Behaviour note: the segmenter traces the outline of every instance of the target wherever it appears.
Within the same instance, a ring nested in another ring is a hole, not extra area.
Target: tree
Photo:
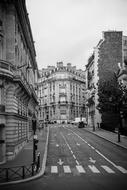
[[[127,109],[126,107],[127,103],[127,90],[126,86],[123,86],[123,84],[118,82],[117,77],[114,77],[114,79],[110,81],[105,81],[99,82],[98,87],[98,94],[99,98],[98,100],[99,102],[97,108],[99,111],[99,112],[103,114],[103,113],[112,114],[116,114],[116,119],[118,119],[118,123],[120,127],[121,128],[122,128],[121,113],[124,115],[124,111],[125,113]]]

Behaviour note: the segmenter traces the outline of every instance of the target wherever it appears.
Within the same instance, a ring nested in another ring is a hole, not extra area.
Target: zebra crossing
[[[47,166],[48,170],[47,168],[48,173],[53,174],[57,174],[61,173],[68,174],[73,174],[74,170],[78,172],[77,173],[81,174],[90,173],[90,172],[95,174],[99,174],[104,173],[113,174],[118,173],[118,172],[123,174],[127,174],[127,170],[124,168],[120,166],[114,167],[112,170],[109,166],[103,165],[98,166],[98,167],[94,165],[89,165],[86,167],[81,166],[83,165],[77,165],[73,168],[68,165],[62,165],[60,166]]]

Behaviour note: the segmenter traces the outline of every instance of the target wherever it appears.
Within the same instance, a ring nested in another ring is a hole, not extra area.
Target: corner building
[[[63,62],[58,62],[56,67],[54,66],[50,66],[46,69],[41,69],[40,74],[41,78],[39,79],[38,86],[38,95],[40,108],[39,109],[39,113],[38,117],[40,122],[40,125],[44,125],[42,124],[47,121],[51,121],[51,122],[55,121],[58,123],[67,122],[71,121],[75,119],[75,117],[84,117],[85,115],[85,107],[84,103],[85,93],[85,75],[84,71],[80,70],[78,70],[69,63],[65,66],[64,67]]]
[[[3,163],[14,158],[22,148],[32,134],[32,119],[36,117],[37,113],[37,108],[38,104],[37,97],[35,90],[38,74],[38,70],[36,60],[36,56],[33,39],[28,16],[25,4],[25,0],[1,0],[0,3],[0,163]]]

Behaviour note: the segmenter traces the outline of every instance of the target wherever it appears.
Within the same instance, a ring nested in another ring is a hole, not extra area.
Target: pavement
[[[49,127],[46,127],[42,129],[37,131],[36,133],[38,137],[39,142],[38,143],[38,147],[37,152],[40,153],[40,168],[39,173],[31,177],[14,181],[5,182],[1,181],[3,182],[0,181],[0,187],[1,185],[14,184],[24,182],[30,181],[38,178],[44,174],[45,170],[47,155],[48,142],[49,134]],[[29,141],[17,155],[15,158],[15,159],[9,161],[1,165],[0,164],[0,168],[8,168],[20,166],[26,165],[25,166],[29,165],[33,163],[33,136],[32,136]]]
[[[85,127],[87,128],[83,128],[86,130],[92,133],[93,133],[98,136],[106,140],[111,142],[112,143],[125,149],[127,149],[127,136],[120,135],[120,142],[118,142],[118,134],[117,132],[113,132],[105,130],[100,128],[96,128],[94,132],[92,127]]]
[[[3,185],[20,183],[33,180],[38,178],[42,176],[44,174],[46,165],[47,153],[48,148],[49,130],[49,126],[45,128],[44,128],[39,131],[37,131],[38,139],[39,139],[38,146],[38,152],[40,152],[40,168],[39,173],[38,173],[34,176],[28,178],[15,181],[11,181],[2,183],[0,181],[0,186]],[[26,165],[32,163],[33,155],[33,148],[32,150],[33,144],[33,136],[20,152],[16,157],[15,159],[4,164],[0,165],[0,168],[7,168],[17,166]],[[86,130],[110,142],[127,150],[127,136],[120,135],[120,142],[118,142],[118,135],[119,134],[104,130],[99,128],[94,131],[93,132],[93,128],[89,127],[84,128],[84,130]]]

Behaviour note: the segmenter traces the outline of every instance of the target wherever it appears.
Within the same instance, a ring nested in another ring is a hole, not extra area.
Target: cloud
[[[48,65],[56,65],[56,62],[61,60],[66,63],[71,61],[73,65],[77,65],[77,67],[84,68],[85,65],[89,56],[88,54],[92,51],[94,46],[96,46],[98,42],[102,36],[102,31],[111,30],[123,30],[126,35],[127,31],[126,23],[127,13],[126,9],[127,5],[127,0],[52,0],[26,0],[29,14],[30,21],[34,39],[36,43],[35,44],[37,55],[37,60],[39,68],[45,67]]]

